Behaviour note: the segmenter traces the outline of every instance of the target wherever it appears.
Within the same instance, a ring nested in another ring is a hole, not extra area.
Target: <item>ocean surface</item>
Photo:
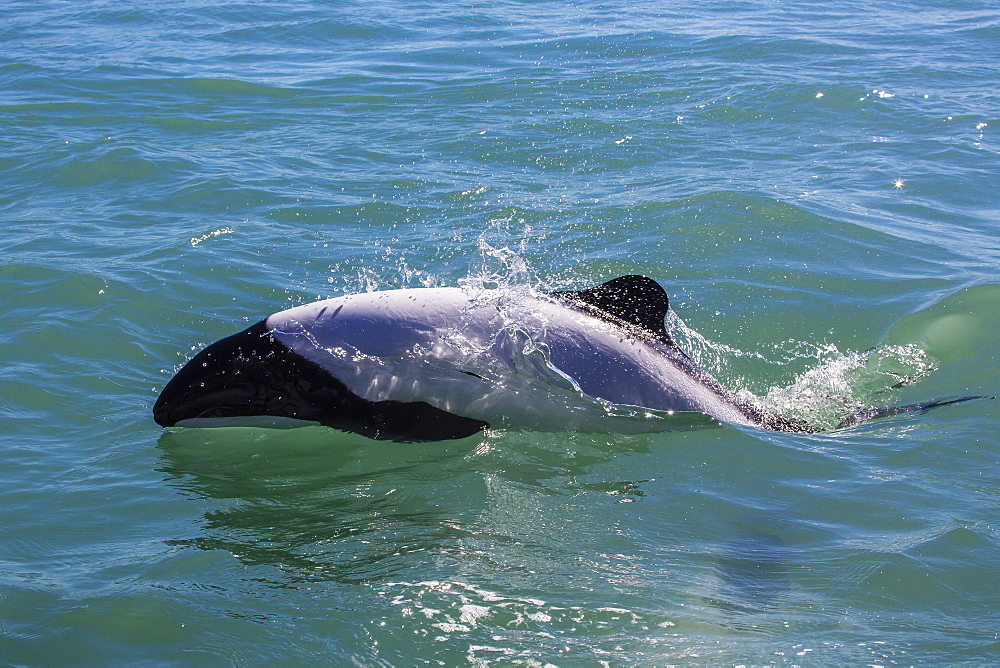
[[[0,13],[0,665],[794,665],[997,664],[1000,657],[1000,10],[993,0],[662,2],[74,2],[6,0]],[[722,383],[772,409],[828,427],[852,411],[971,396],[977,399],[816,434],[787,434],[730,426],[635,435],[501,429],[455,442],[378,442],[323,427],[160,429],[150,408],[171,374],[201,347],[284,308],[342,294],[407,287],[473,285],[506,293],[587,287],[630,272],[654,277],[671,297],[670,332]]]

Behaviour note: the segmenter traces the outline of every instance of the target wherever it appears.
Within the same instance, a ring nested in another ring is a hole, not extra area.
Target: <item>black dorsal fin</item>
[[[668,296],[662,287],[654,280],[640,275],[627,275],[609,281],[595,287],[577,291],[558,291],[551,294],[572,304],[589,307],[597,310],[599,315],[611,316],[605,319],[622,321],[653,335],[658,339],[668,344],[674,345],[666,331],[664,320],[669,308]]]

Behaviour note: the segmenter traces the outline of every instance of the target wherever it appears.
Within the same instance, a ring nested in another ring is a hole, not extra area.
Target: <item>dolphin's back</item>
[[[703,413],[727,422],[749,425],[757,424],[732,396],[669,341],[663,341],[559,298],[542,296],[524,297],[505,307],[486,301],[477,301],[458,288],[433,288],[364,293],[309,304],[272,315],[266,320],[275,337],[291,349],[324,368],[360,396],[369,401],[421,401],[450,412],[496,424],[513,424],[537,428],[556,425],[593,429],[608,416],[594,414],[597,407],[573,390],[607,402],[667,411]]]

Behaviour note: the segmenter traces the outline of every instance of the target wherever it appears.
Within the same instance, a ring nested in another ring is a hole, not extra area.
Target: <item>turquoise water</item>
[[[160,430],[149,409],[173,370],[202,346],[290,305],[365,290],[485,281],[500,289],[584,287],[624,273],[643,273],[665,285],[676,312],[672,331],[724,384],[819,421],[842,409],[1000,393],[997,355],[1000,327],[1000,92],[1000,13],[990,1],[815,4],[763,0],[733,3],[119,3],[7,2],[0,9],[0,343],[0,663],[33,665],[166,664],[554,665],[1000,663],[1000,477],[998,400],[985,398],[814,436],[728,427],[636,436],[502,430],[447,443],[387,444],[323,428]]]

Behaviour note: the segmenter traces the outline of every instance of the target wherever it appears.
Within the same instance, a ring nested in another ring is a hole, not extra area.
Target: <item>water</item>
[[[347,292],[486,280],[502,289],[583,287],[626,273],[646,273],[668,288],[682,340],[725,384],[794,412],[827,401],[897,404],[968,395],[997,396],[1000,317],[998,11],[983,1],[815,4],[764,0],[740,3],[206,3],[8,2],[0,10],[0,297],[3,307],[0,389],[0,664],[151,664],[572,665],[998,663],[998,401],[981,399],[814,436],[725,428],[643,435],[500,431],[451,443],[393,444],[318,428],[161,431],[149,408],[174,368],[202,346],[284,307]]]

